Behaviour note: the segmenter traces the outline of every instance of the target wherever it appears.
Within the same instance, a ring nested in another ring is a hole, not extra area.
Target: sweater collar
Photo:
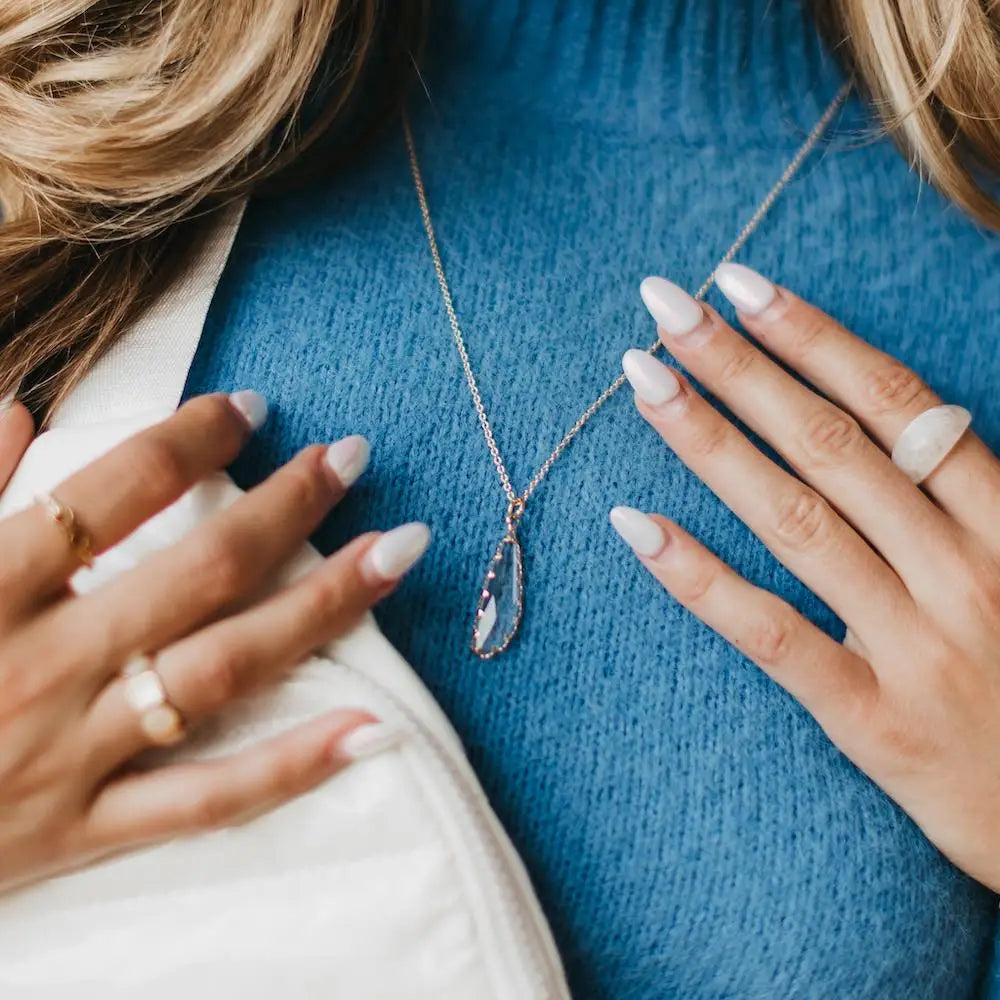
[[[530,107],[564,119],[582,120],[608,128],[639,132],[664,126],[695,143],[734,130],[787,131],[788,123],[807,128],[837,90],[842,77],[801,0],[453,0],[436,8],[428,56],[434,101],[499,102]]]

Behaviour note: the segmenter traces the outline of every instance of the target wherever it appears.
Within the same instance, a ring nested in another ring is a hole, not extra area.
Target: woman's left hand
[[[614,525],[650,571],[676,599],[748,656],[810,711],[838,747],[892,797],[956,866],[1000,892],[1000,460],[969,431],[918,487],[889,457],[904,427],[940,401],[911,371],[850,333],[817,309],[744,267],[728,264],[717,273],[718,286],[737,307],[742,323],[769,352],[810,381],[823,395],[807,388],[725,323],[716,312],[662,279],[646,279],[642,291],[668,352],[781,455],[799,478],[769,459],[676,373],[644,351],[628,351],[623,362],[641,413],[685,464],[758,535],[779,560],[828,604],[849,627],[844,644],[836,642],[778,597],[747,582],[670,520],[621,507],[611,513]]]

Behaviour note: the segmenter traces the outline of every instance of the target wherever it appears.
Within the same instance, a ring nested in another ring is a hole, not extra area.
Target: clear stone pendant
[[[524,502],[518,498],[510,504],[506,518],[506,532],[490,560],[480,593],[475,615],[471,648],[473,653],[482,659],[488,660],[504,652],[517,634],[523,616],[523,563],[521,546],[516,533],[517,523],[524,509]]]

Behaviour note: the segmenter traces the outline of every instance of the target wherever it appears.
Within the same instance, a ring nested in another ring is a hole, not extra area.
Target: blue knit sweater
[[[778,591],[836,636],[843,627],[668,453],[622,392],[603,409],[545,479],[524,520],[528,611],[522,634],[506,656],[484,664],[467,653],[473,607],[486,561],[500,534],[505,504],[464,384],[431,266],[399,130],[393,127],[358,167],[311,189],[251,205],[217,295],[189,382],[189,393],[249,385],[269,395],[275,415],[234,471],[249,486],[307,442],[364,432],[373,442],[373,468],[317,538],[328,550],[363,529],[423,518],[435,529],[434,550],[377,613],[382,627],[424,678],[456,724],[492,801],[531,869],[578,997],[652,998],[970,998],[984,980],[994,927],[997,899],[950,866],[891,802],[835,750],[809,716],[724,642],[677,607],[631,557],[606,524],[609,507],[625,502],[674,516],[755,582]],[[568,426],[616,373],[622,352],[655,336],[636,293],[641,277],[657,272],[694,288],[707,275],[843,80],[808,18],[794,0],[457,0],[439,7],[426,77],[433,103],[416,102],[414,123],[443,252],[485,401],[516,486],[522,487]],[[867,113],[855,102],[752,239],[742,258],[811,299],[925,374],[946,397],[970,406],[985,437],[1000,448],[996,347],[1000,332],[1000,244],[919,183],[889,143],[858,141]]]

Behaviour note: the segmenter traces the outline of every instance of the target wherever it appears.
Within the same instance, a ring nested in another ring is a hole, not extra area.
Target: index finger
[[[131,438],[57,487],[53,495],[74,514],[76,531],[84,533],[89,548],[96,556],[120,542],[147,520],[171,504],[205,476],[229,464],[237,456],[249,434],[264,422],[267,403],[255,392],[203,396],[190,401],[168,419]],[[81,564],[79,551],[48,512],[37,504],[0,524],[0,547],[6,556],[0,569],[0,591],[5,592],[4,615],[8,620],[42,604],[64,589]]]

